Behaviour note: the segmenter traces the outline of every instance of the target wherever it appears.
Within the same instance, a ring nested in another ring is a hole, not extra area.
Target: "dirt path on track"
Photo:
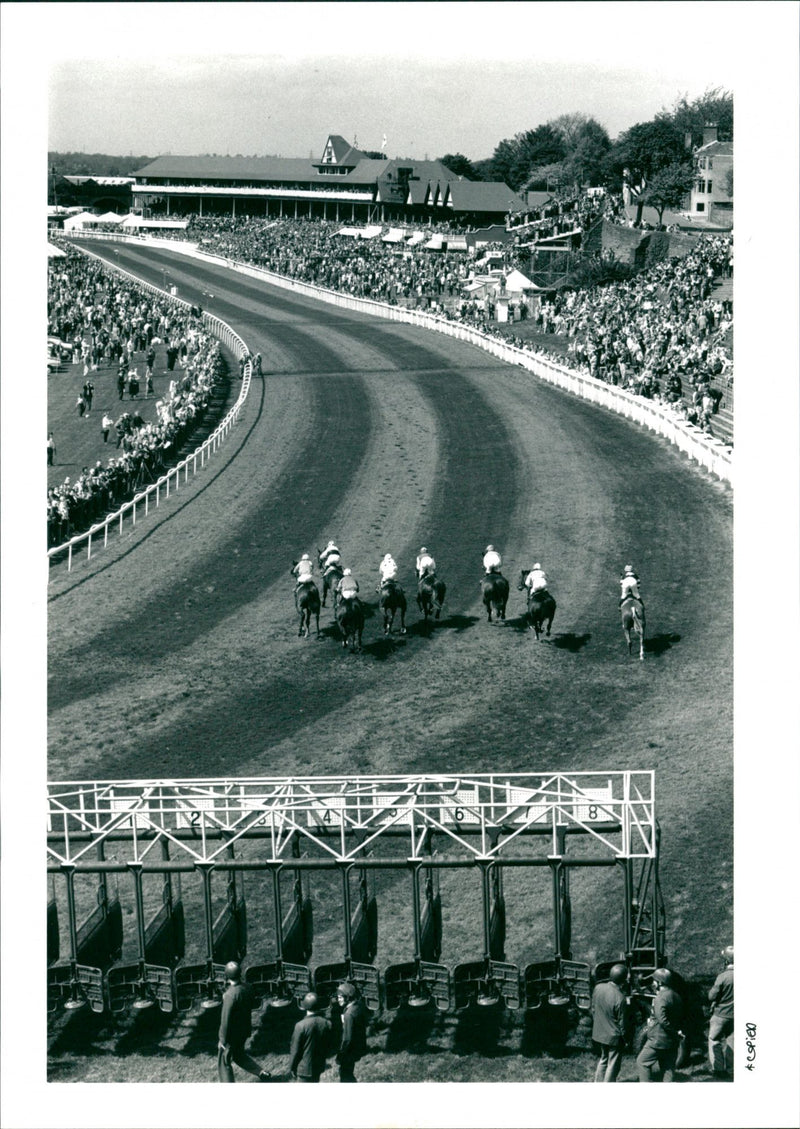
[[[208,479],[195,479],[184,501],[70,577],[54,574],[50,592],[49,777],[62,780],[339,772],[506,771],[655,768],[664,843],[662,870],[672,959],[688,968],[707,956],[730,923],[732,895],[732,525],[730,493],[666,445],[628,422],[571,398],[463,343],[292,296],[253,280],[164,253],[122,248],[119,259],[157,283],[164,264],[189,300],[211,290],[209,309],[229,322],[264,359],[264,383],[255,382],[239,430]],[[289,566],[335,536],[371,607],[362,656],[343,654],[324,609],[322,640],[298,640]],[[630,558],[643,576],[650,640],[645,664],[628,658],[619,624],[616,577]],[[542,559],[559,605],[552,640],[537,644],[521,622],[524,600],[515,587],[518,570]],[[374,589],[379,559],[391,550],[410,599],[407,636],[380,637]],[[431,547],[449,589],[443,620],[432,631],[421,625],[413,600],[413,560],[422,543]],[[500,548],[512,589],[507,625],[487,626],[479,594],[480,558],[488,540]]]

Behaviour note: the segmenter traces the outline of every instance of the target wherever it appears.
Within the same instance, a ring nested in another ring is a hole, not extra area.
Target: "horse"
[[[487,611],[488,623],[492,623],[492,609],[493,607],[499,620],[505,621],[505,615],[509,592],[509,582],[501,573],[490,573],[483,576],[481,581],[482,597],[484,605]]]
[[[621,608],[621,617],[623,631],[627,642],[629,656],[632,652],[632,644],[631,633],[639,634],[639,659],[644,660],[645,619],[644,608],[640,600],[630,596],[623,601]]]
[[[362,646],[362,636],[364,624],[364,611],[360,600],[356,597],[338,600],[335,612],[336,620],[342,635],[342,645],[344,649],[350,644],[351,650],[360,651]]]
[[[296,606],[300,616],[300,623],[298,636],[310,637],[310,626],[312,614],[315,618],[317,639],[319,637],[320,595],[316,584],[312,581],[306,581],[296,593]]]
[[[331,564],[322,571],[323,587],[322,598],[322,607],[326,606],[328,592],[333,592],[333,608],[335,613],[338,602],[337,584],[343,578],[343,569],[340,562],[336,562]],[[318,564],[321,570],[322,570],[322,550],[318,549]]]
[[[417,604],[426,621],[429,615],[433,615],[437,621],[440,617],[446,593],[446,585],[444,581],[436,577],[435,573],[427,573],[420,577],[418,583]]]
[[[546,623],[545,633],[549,637],[551,633],[551,628],[557,605],[552,595],[545,589],[534,592],[528,587],[527,606],[527,612],[529,623],[529,628],[534,631],[538,641],[543,628]],[[526,569],[521,571],[517,585],[518,591],[526,588],[525,579],[530,571]]]
[[[393,580],[388,580],[379,590],[380,595],[379,604],[383,617],[384,635],[390,635],[396,613],[400,611],[401,623],[400,634],[406,634],[405,615],[407,604],[406,597],[402,586]]]

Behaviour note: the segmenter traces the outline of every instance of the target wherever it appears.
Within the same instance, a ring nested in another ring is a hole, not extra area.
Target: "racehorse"
[[[534,630],[537,641],[546,623],[545,633],[549,637],[551,632],[551,628],[556,609],[556,601],[548,591],[544,589],[534,592],[528,587],[527,606],[527,612],[530,630]],[[517,586],[518,590],[526,589],[525,580],[530,571],[526,569],[521,571]]]
[[[364,624],[364,611],[360,600],[356,597],[338,600],[335,612],[336,620],[342,635],[342,645],[345,649],[350,644],[351,650],[360,651],[362,644],[362,636]]]
[[[632,632],[639,635],[639,659],[644,660],[645,618],[644,609],[641,601],[629,595],[623,602],[621,606],[621,616],[623,632],[627,641],[629,656],[632,652]]]
[[[296,604],[300,617],[298,636],[310,637],[310,626],[312,614],[316,619],[316,634],[319,639],[320,594],[314,581],[306,581],[299,589],[296,594]]]
[[[340,562],[336,562],[328,566],[323,572],[322,608],[326,606],[328,592],[333,592],[333,607],[335,613],[338,602],[338,596],[337,585],[343,576],[343,569]],[[318,565],[322,570],[322,552],[318,547]]]
[[[379,590],[380,594],[379,605],[383,615],[384,634],[388,636],[391,632],[396,612],[400,611],[401,623],[400,634],[406,634],[405,621],[405,615],[407,604],[406,597],[402,586],[393,580],[388,580]]]
[[[493,607],[499,620],[505,621],[505,615],[509,592],[509,584],[507,579],[499,573],[491,573],[484,575],[481,581],[482,597],[484,605],[487,611],[488,621],[492,623],[492,609]]]
[[[444,602],[446,591],[446,585],[444,581],[436,577],[435,573],[425,573],[418,582],[417,604],[426,621],[429,615],[433,615],[435,619],[439,620]]]

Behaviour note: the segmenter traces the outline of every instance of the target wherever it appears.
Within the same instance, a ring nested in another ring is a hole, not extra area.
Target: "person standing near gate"
[[[594,1079],[596,1083],[607,1083],[616,1082],[620,1070],[625,1038],[628,1002],[623,988],[627,979],[627,970],[624,964],[618,963],[610,967],[608,981],[597,984],[592,997],[592,1008],[593,1020],[592,1039],[601,1049]]]
[[[218,1040],[218,1077],[220,1082],[231,1083],[236,1082],[231,1064],[235,1063],[262,1082],[268,1081],[272,1075],[258,1064],[245,1050],[245,1044],[252,1031],[251,1009],[252,1003],[250,991],[241,981],[241,968],[237,962],[232,961],[225,965],[225,976],[227,987],[223,995],[221,1016]]]
[[[330,1021],[319,1014],[320,1004],[318,997],[314,992],[309,992],[304,996],[301,1006],[307,1015],[295,1025],[291,1041],[289,1069],[293,1079],[299,1083],[318,1083],[321,1074],[326,1067],[331,1044],[332,1026]]]
[[[341,1013],[342,1030],[340,1047],[336,1059],[339,1066],[339,1078],[342,1083],[357,1083],[354,1073],[355,1063],[366,1054],[367,1048],[366,1032],[367,1028],[367,1018],[366,1009],[358,997],[355,987],[349,983],[342,983],[337,992],[337,1000]]]
[[[726,962],[725,970],[718,975],[709,993],[709,999],[711,1006],[708,1035],[709,1062],[712,1072],[718,1076],[733,1076],[733,1055],[732,1038],[734,1023],[733,974],[734,967],[733,946],[726,946],[721,955]]]
[[[673,976],[669,969],[659,968],[653,972],[653,978],[658,990],[653,1002],[652,1014],[648,1022],[645,1044],[637,1058],[637,1067],[639,1082],[654,1082],[653,1071],[657,1067],[661,1072],[663,1082],[673,1082],[679,1047],[684,1010],[682,1000],[672,986]]]

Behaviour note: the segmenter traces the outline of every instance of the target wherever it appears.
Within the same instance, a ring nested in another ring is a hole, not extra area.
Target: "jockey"
[[[334,541],[330,540],[325,548],[319,555],[319,562],[324,574],[331,567],[341,564],[341,557],[340,552]]]
[[[494,549],[493,545],[489,544],[486,549],[483,559],[483,566],[486,574],[499,573],[502,562],[500,554]]]
[[[296,589],[304,584],[313,580],[313,564],[310,559],[309,554],[305,553],[300,560],[292,569],[292,574],[296,576],[297,580]]]
[[[381,581],[381,587],[386,586],[387,582],[395,580],[397,576],[397,566],[391,554],[386,553],[379,566]]]
[[[420,552],[416,559],[416,570],[418,579],[422,579],[426,575],[431,575],[435,574],[436,568],[435,560],[430,554],[425,546],[420,548]]]
[[[339,599],[343,601],[355,598],[359,591],[359,586],[357,580],[352,575],[350,568],[345,568],[342,577],[337,584],[336,589]]]
[[[528,574],[525,580],[525,586],[529,588],[532,594],[538,592],[544,592],[547,588],[547,580],[546,575],[539,562],[534,564],[533,568]]]
[[[621,588],[620,606],[627,598],[632,597],[638,600],[644,609],[643,602],[639,591],[638,584],[639,579],[634,570],[633,566],[629,564],[625,566],[623,575],[620,580]]]

